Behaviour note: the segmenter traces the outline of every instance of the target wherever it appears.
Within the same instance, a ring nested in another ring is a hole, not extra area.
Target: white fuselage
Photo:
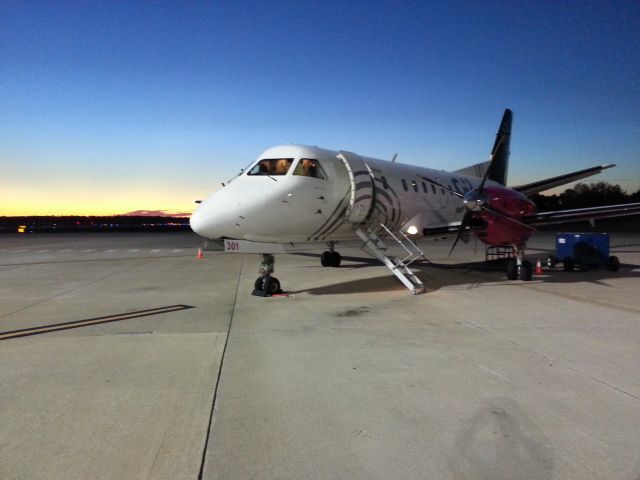
[[[429,178],[462,194],[478,186],[482,178],[452,172],[440,171],[314,147],[295,145],[283,145],[266,150],[254,164],[200,204],[191,217],[191,228],[201,236],[211,239],[226,238],[261,242],[292,243],[345,240],[355,238],[356,209],[369,209],[366,221],[379,221],[391,229],[401,228],[406,231],[413,226],[417,237],[431,228],[440,228],[459,224],[464,207],[459,197],[423,179]],[[259,162],[265,159],[287,159],[291,167],[284,174],[269,174],[258,172]],[[313,159],[322,171],[320,176],[305,176],[300,173],[303,159]],[[361,167],[352,177],[349,167]]]

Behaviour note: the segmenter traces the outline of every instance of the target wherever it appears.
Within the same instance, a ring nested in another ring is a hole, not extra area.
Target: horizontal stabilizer
[[[537,193],[545,191],[555,187],[567,184],[577,180],[601,173],[603,170],[617,166],[614,164],[606,164],[578,171],[539,181],[516,187],[511,187],[515,190],[527,196],[533,195]]]

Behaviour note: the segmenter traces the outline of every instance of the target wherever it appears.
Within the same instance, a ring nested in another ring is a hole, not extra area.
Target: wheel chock
[[[256,289],[255,288],[252,292],[252,295],[255,296],[263,297],[267,297],[271,296],[267,291]]]

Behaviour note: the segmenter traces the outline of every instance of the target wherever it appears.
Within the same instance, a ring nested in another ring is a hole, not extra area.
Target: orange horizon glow
[[[173,192],[166,193],[159,190],[119,190],[115,193],[102,190],[91,190],[87,187],[44,191],[34,187],[19,188],[15,187],[9,187],[0,191],[0,216],[113,216],[130,214],[134,212],[163,212],[161,215],[188,216],[195,210],[194,198],[191,193]]]

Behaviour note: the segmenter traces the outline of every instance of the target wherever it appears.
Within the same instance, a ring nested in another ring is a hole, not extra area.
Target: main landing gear
[[[275,269],[275,257],[271,254],[262,254],[263,258],[259,268],[260,276],[256,279],[252,295],[265,297],[283,293],[278,279],[271,276]]]
[[[529,281],[532,279],[533,267],[532,263],[524,258],[524,245],[519,246],[515,246],[514,249],[516,253],[516,257],[508,259],[506,267],[507,273],[507,277],[510,281],[519,278],[524,281]]]
[[[334,250],[334,246],[335,242],[327,242],[328,248],[329,246],[329,251],[323,252],[321,256],[321,263],[323,267],[339,267],[341,262],[341,256],[338,252]]]

